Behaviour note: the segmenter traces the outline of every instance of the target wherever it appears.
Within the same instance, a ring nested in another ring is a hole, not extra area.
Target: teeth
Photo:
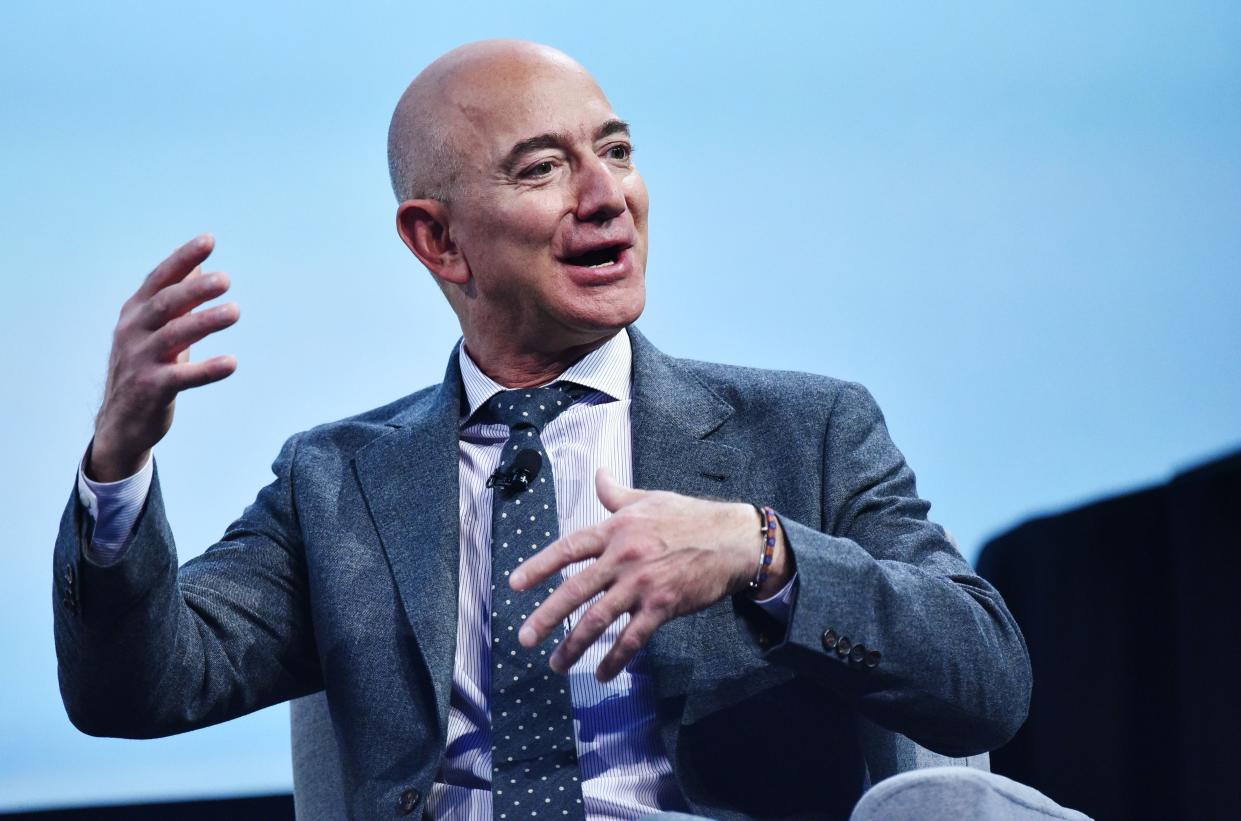
[[[593,268],[600,268],[612,264],[611,260],[606,261],[591,265],[586,267]]]

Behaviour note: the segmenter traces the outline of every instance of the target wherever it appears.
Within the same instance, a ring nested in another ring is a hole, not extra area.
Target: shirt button
[[[418,790],[410,788],[403,791],[399,797],[398,807],[403,814],[410,814],[415,808],[420,799],[420,794]]]
[[[821,639],[824,650],[829,652],[835,649],[838,641],[838,637],[835,631],[831,629],[827,629],[823,634]]]

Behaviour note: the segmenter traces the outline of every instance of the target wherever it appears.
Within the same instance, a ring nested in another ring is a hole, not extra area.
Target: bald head
[[[437,58],[412,81],[400,99],[393,114],[388,135],[388,159],[392,185],[397,200],[422,199],[451,200],[467,161],[464,150],[474,131],[484,126],[490,100],[517,94],[541,73],[568,72],[590,77],[583,67],[571,58],[550,46],[519,40],[487,40],[463,45]]]
[[[509,357],[562,360],[566,351],[584,352],[635,320],[644,306],[648,194],[633,160],[630,132],[589,72],[558,50],[528,42],[504,40],[473,43],[444,54],[419,74],[398,101],[389,132],[389,160],[396,199],[396,229],[403,242],[434,277],[460,319],[467,348],[485,368]]]

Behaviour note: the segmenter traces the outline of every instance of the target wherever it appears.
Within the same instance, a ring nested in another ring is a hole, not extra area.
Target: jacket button
[[[881,656],[880,652],[876,650],[871,650],[866,655],[864,661],[865,667],[873,669],[878,666]]]
[[[857,663],[862,662],[866,654],[866,649],[864,645],[860,643],[853,645],[848,658],[851,663]]]
[[[400,796],[398,804],[400,811],[404,814],[410,814],[415,808],[420,799],[420,794],[418,790],[410,788],[403,791]]]
[[[63,576],[64,580],[67,584],[72,585],[74,580],[74,570],[73,565],[70,563],[64,566],[64,572]]]
[[[837,643],[836,650],[839,657],[847,657],[853,646],[851,641],[846,637],[841,637]]]
[[[825,651],[831,651],[835,649],[838,641],[838,637],[835,631],[830,628],[823,633],[821,641]]]

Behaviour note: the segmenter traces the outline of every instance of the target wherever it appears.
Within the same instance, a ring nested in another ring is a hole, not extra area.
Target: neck
[[[610,332],[602,337],[576,345],[552,351],[514,350],[496,342],[467,336],[464,343],[466,351],[484,374],[505,388],[521,388],[538,386],[552,381],[580,359],[600,347],[613,337],[617,332]]]

